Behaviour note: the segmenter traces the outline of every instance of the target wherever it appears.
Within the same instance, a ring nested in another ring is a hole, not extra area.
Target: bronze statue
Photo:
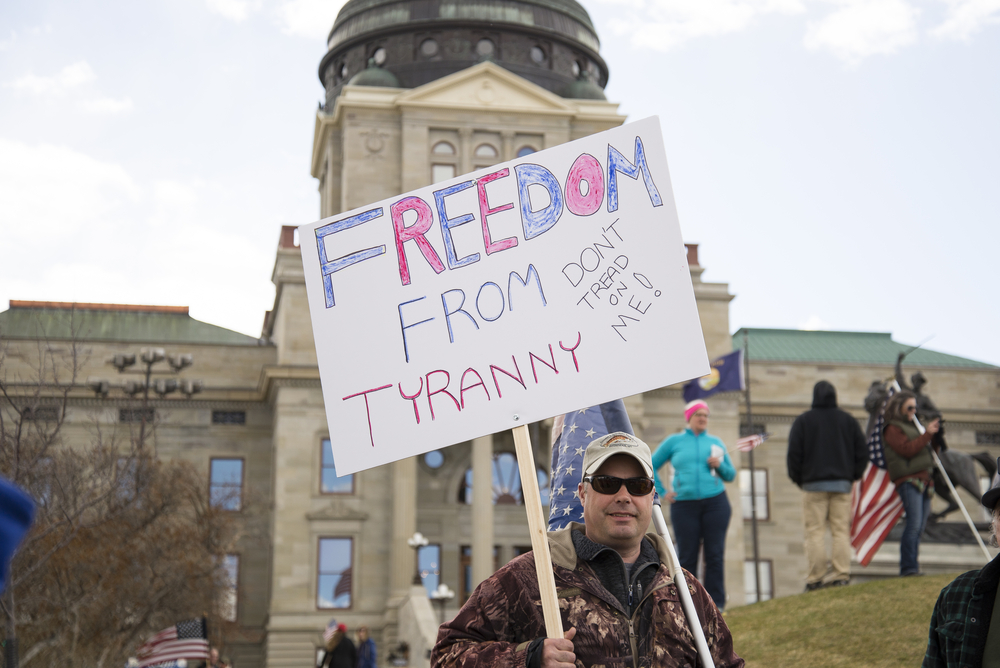
[[[900,352],[895,367],[895,377],[900,389],[912,391],[915,395],[917,403],[917,415],[924,424],[934,419],[943,417],[941,413],[931,399],[921,391],[928,381],[923,373],[918,371],[911,375],[912,388],[906,383],[901,366],[903,360],[908,353]]]

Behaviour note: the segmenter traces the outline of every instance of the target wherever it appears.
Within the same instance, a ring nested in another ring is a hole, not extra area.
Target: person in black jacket
[[[788,474],[792,481],[804,491],[805,552],[808,564],[806,592],[823,587],[848,584],[850,576],[850,494],[853,482],[860,479],[868,461],[866,440],[857,419],[837,407],[836,390],[829,381],[821,380],[814,387],[812,409],[797,417],[791,428],[787,458]],[[825,547],[825,531],[828,526],[832,537],[832,553],[828,560]]]
[[[324,635],[325,645],[317,663],[317,668],[356,668],[357,662],[357,653],[354,643],[346,633],[347,629],[345,623],[337,624],[335,620],[331,620]]]

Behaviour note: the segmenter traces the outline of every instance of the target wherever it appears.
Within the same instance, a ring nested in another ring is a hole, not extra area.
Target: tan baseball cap
[[[631,456],[639,462],[648,477],[653,478],[653,470],[650,449],[644,442],[633,436],[624,432],[613,432],[591,442],[586,449],[583,460],[583,477],[594,474],[607,459],[618,454]]]

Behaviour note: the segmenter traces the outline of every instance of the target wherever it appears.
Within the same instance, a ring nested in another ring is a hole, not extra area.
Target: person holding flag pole
[[[887,382],[889,395],[882,407],[876,410],[868,444],[870,462],[867,466],[861,480],[852,493],[851,545],[855,549],[857,560],[863,567],[869,564],[890,532],[904,512],[903,504],[894,482],[903,478],[898,474],[892,475],[887,464],[893,455],[888,454],[889,446],[883,441],[894,413],[888,407],[894,398],[905,414],[916,412],[907,410],[911,402],[916,405],[915,397],[909,392],[908,401],[901,401],[896,395],[901,394],[898,383],[891,379]],[[987,561],[992,558],[961,499],[958,495],[936,452],[928,448],[931,459],[940,472],[953,496],[958,502],[961,510]],[[905,415],[902,424],[911,423],[919,437],[923,437],[926,430],[914,414],[908,421]],[[915,551],[911,562],[907,564],[917,573]],[[901,575],[903,570],[903,550],[901,545]],[[920,510],[923,504],[916,504]]]
[[[576,512],[567,501],[575,496],[566,489],[567,476],[577,479],[576,490],[585,524],[572,523],[546,536],[555,588],[559,593],[557,628],[567,628],[562,637],[555,637],[539,605],[544,578],[536,576],[536,549],[511,561],[479,586],[453,620],[441,626],[431,657],[431,666],[521,666],[625,665],[678,666],[699,663],[705,666],[736,667],[745,665],[732,649],[732,634],[702,585],[679,568],[669,540],[646,530],[655,516],[651,456],[647,445],[627,432],[613,432],[575,448],[571,438],[556,443],[560,453],[571,456],[553,472],[555,498],[550,502],[567,518]],[[599,406],[566,415],[560,435],[584,438],[597,436],[596,428],[581,429],[574,416],[600,412]],[[701,631],[704,641],[697,642],[687,626]],[[690,606],[683,603],[684,593],[692,600]],[[657,526],[667,531],[661,517]]]

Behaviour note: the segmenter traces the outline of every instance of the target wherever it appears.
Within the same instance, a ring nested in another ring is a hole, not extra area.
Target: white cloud
[[[966,41],[986,26],[1000,24],[1000,0],[943,0],[948,6],[948,16],[943,23],[930,31],[931,35],[939,38],[956,39]]]
[[[120,99],[100,96],[93,87],[87,88],[97,80],[97,76],[87,61],[80,61],[64,68],[56,75],[49,77],[37,76],[30,73],[5,84],[9,88],[35,95],[58,97],[73,93],[77,107],[86,113],[115,115],[130,112],[133,107],[132,99],[126,96]]]
[[[917,21],[920,11],[904,0],[832,0],[838,8],[818,22],[809,22],[803,42],[809,50],[827,50],[842,60],[854,64],[871,55],[894,53],[899,49],[915,42],[917,38]]]
[[[832,326],[817,315],[813,314],[805,321],[798,324],[798,330],[814,331],[827,330]]]
[[[133,106],[131,98],[127,97],[118,100],[111,98],[98,98],[83,100],[79,103],[82,110],[89,113],[102,114],[119,114],[128,112],[132,110]]]
[[[0,209],[0,226],[4,230],[5,240],[32,239],[45,230],[47,234],[60,235],[103,225],[106,215],[140,198],[141,190],[121,166],[101,161],[67,147],[44,144],[32,145],[0,137],[0,201],[5,203]]]
[[[210,12],[217,14],[231,20],[238,22],[246,21],[250,14],[260,9],[262,3],[258,0],[206,0],[206,4]]]
[[[16,31],[10,29],[9,38],[0,39],[0,51],[4,51],[10,49],[17,42],[18,38]]]
[[[752,26],[757,18],[769,14],[794,14],[803,12],[805,8],[801,0],[603,0],[618,6],[621,16],[612,22],[610,28],[617,36],[626,36],[637,46],[662,51],[668,50],[698,37],[714,36],[742,31]]]
[[[282,30],[286,34],[315,39],[325,39],[328,35],[339,11],[344,4],[344,0],[288,0],[280,5],[277,9],[277,13]]]
[[[25,91],[36,95],[47,94],[59,94],[71,89],[96,81],[96,76],[89,64],[85,60],[68,66],[52,77],[40,77],[33,74],[28,74],[15,80],[8,85],[16,90]]]

